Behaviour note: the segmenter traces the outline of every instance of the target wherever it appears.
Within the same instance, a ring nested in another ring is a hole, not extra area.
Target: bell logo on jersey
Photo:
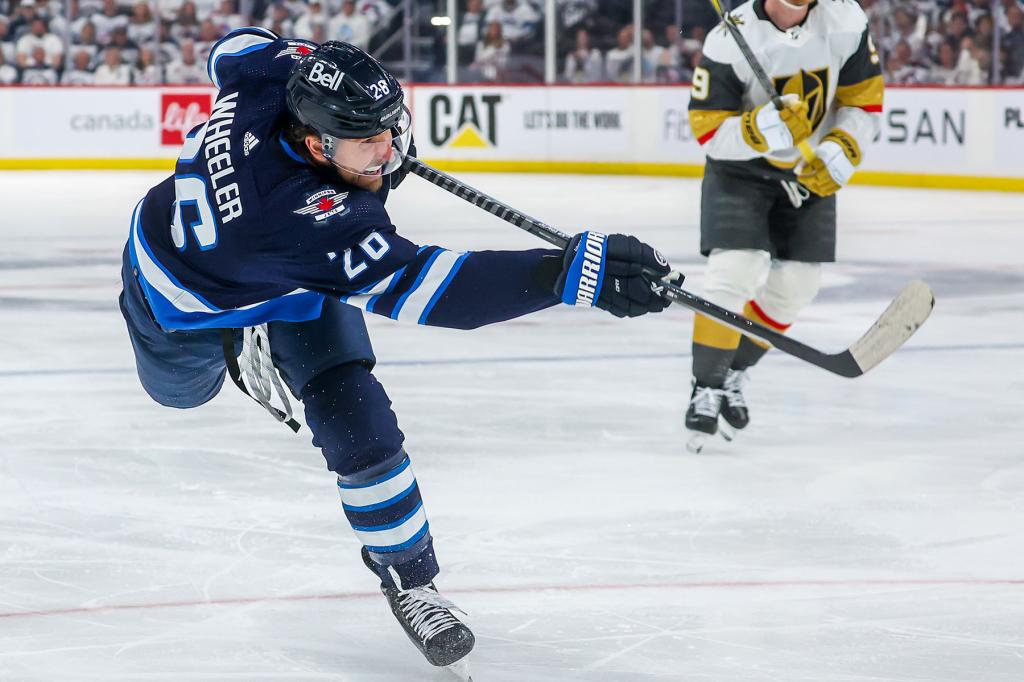
[[[212,94],[170,93],[162,93],[161,98],[161,145],[180,146],[185,142],[185,135],[195,127],[209,120],[212,110]]]
[[[306,198],[304,207],[293,211],[294,214],[312,216],[317,223],[323,221],[330,217],[347,210],[342,202],[348,196],[348,192],[338,192],[330,189],[317,192]]]
[[[311,83],[318,83],[333,91],[337,91],[340,86],[344,73],[337,70],[331,65],[321,61],[316,61],[313,65],[308,78]]]
[[[829,68],[825,67],[811,72],[804,71],[791,75],[774,77],[774,84],[779,95],[795,94],[808,104],[808,116],[813,129],[817,129],[827,113],[829,101]]]

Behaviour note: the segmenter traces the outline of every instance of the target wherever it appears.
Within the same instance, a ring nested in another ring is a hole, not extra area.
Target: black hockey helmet
[[[291,115],[300,123],[312,128],[320,134],[326,156],[338,165],[337,153],[344,140],[375,137],[391,129],[394,152],[382,170],[372,164],[369,174],[388,173],[399,165],[408,148],[411,137],[410,113],[404,103],[404,93],[398,80],[370,55],[355,46],[337,41],[329,41],[301,58],[293,68],[286,87],[286,102]],[[381,153],[359,155],[380,159]],[[363,170],[341,166],[351,171],[362,174]]]

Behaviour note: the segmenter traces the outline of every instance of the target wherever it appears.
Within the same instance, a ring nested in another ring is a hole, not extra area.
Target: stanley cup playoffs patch
[[[594,306],[600,294],[605,266],[605,257],[606,235],[596,232],[583,232],[577,246],[576,254],[567,272],[562,298],[563,302],[570,305]]]

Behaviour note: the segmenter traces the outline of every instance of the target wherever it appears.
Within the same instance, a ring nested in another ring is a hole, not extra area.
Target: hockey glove
[[[782,96],[784,107],[780,112],[771,102],[744,113],[741,117],[741,129],[744,140],[751,148],[761,154],[765,154],[791,148],[808,138],[813,130],[808,115],[808,105],[794,94]]]
[[[404,180],[407,176],[409,172],[404,166],[400,166],[389,175],[390,183],[390,188],[393,190],[397,188]],[[405,155],[406,156],[416,157],[417,152],[414,139],[410,134],[410,140],[408,149]]]
[[[662,297],[656,280],[669,274],[670,268],[665,258],[656,250],[632,236],[617,234],[607,236],[596,232],[584,232],[573,237],[563,255],[562,267],[555,284],[555,293],[568,305],[596,306],[618,317],[635,317],[652,312],[662,312],[670,302]],[[645,276],[644,269],[653,274]]]
[[[810,191],[819,196],[824,197],[832,195],[849,182],[862,158],[859,146],[854,138],[841,129],[832,129],[822,140],[815,150],[815,159],[797,170],[798,174],[797,180]]]

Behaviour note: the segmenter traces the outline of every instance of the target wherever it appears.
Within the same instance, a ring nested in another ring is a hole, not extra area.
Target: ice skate
[[[465,658],[473,648],[475,641],[473,633],[454,613],[459,610],[452,602],[440,595],[433,583],[408,589],[401,589],[397,577],[390,573],[382,580],[381,589],[389,604],[394,615],[412,641],[431,665],[446,668],[450,673],[463,680],[470,680],[468,664]],[[375,574],[380,575],[379,570],[364,547],[362,554],[364,562]]]
[[[742,391],[743,385],[747,382],[748,378],[745,371],[730,369],[727,374],[723,385],[722,394],[723,398],[722,402],[721,415],[730,427],[738,431],[744,429],[749,423],[749,411]]]
[[[698,454],[702,451],[707,441],[719,431],[718,418],[722,408],[723,393],[722,389],[701,385],[695,382],[690,401],[685,417],[685,425],[691,436],[687,444],[687,448],[691,453]]]

